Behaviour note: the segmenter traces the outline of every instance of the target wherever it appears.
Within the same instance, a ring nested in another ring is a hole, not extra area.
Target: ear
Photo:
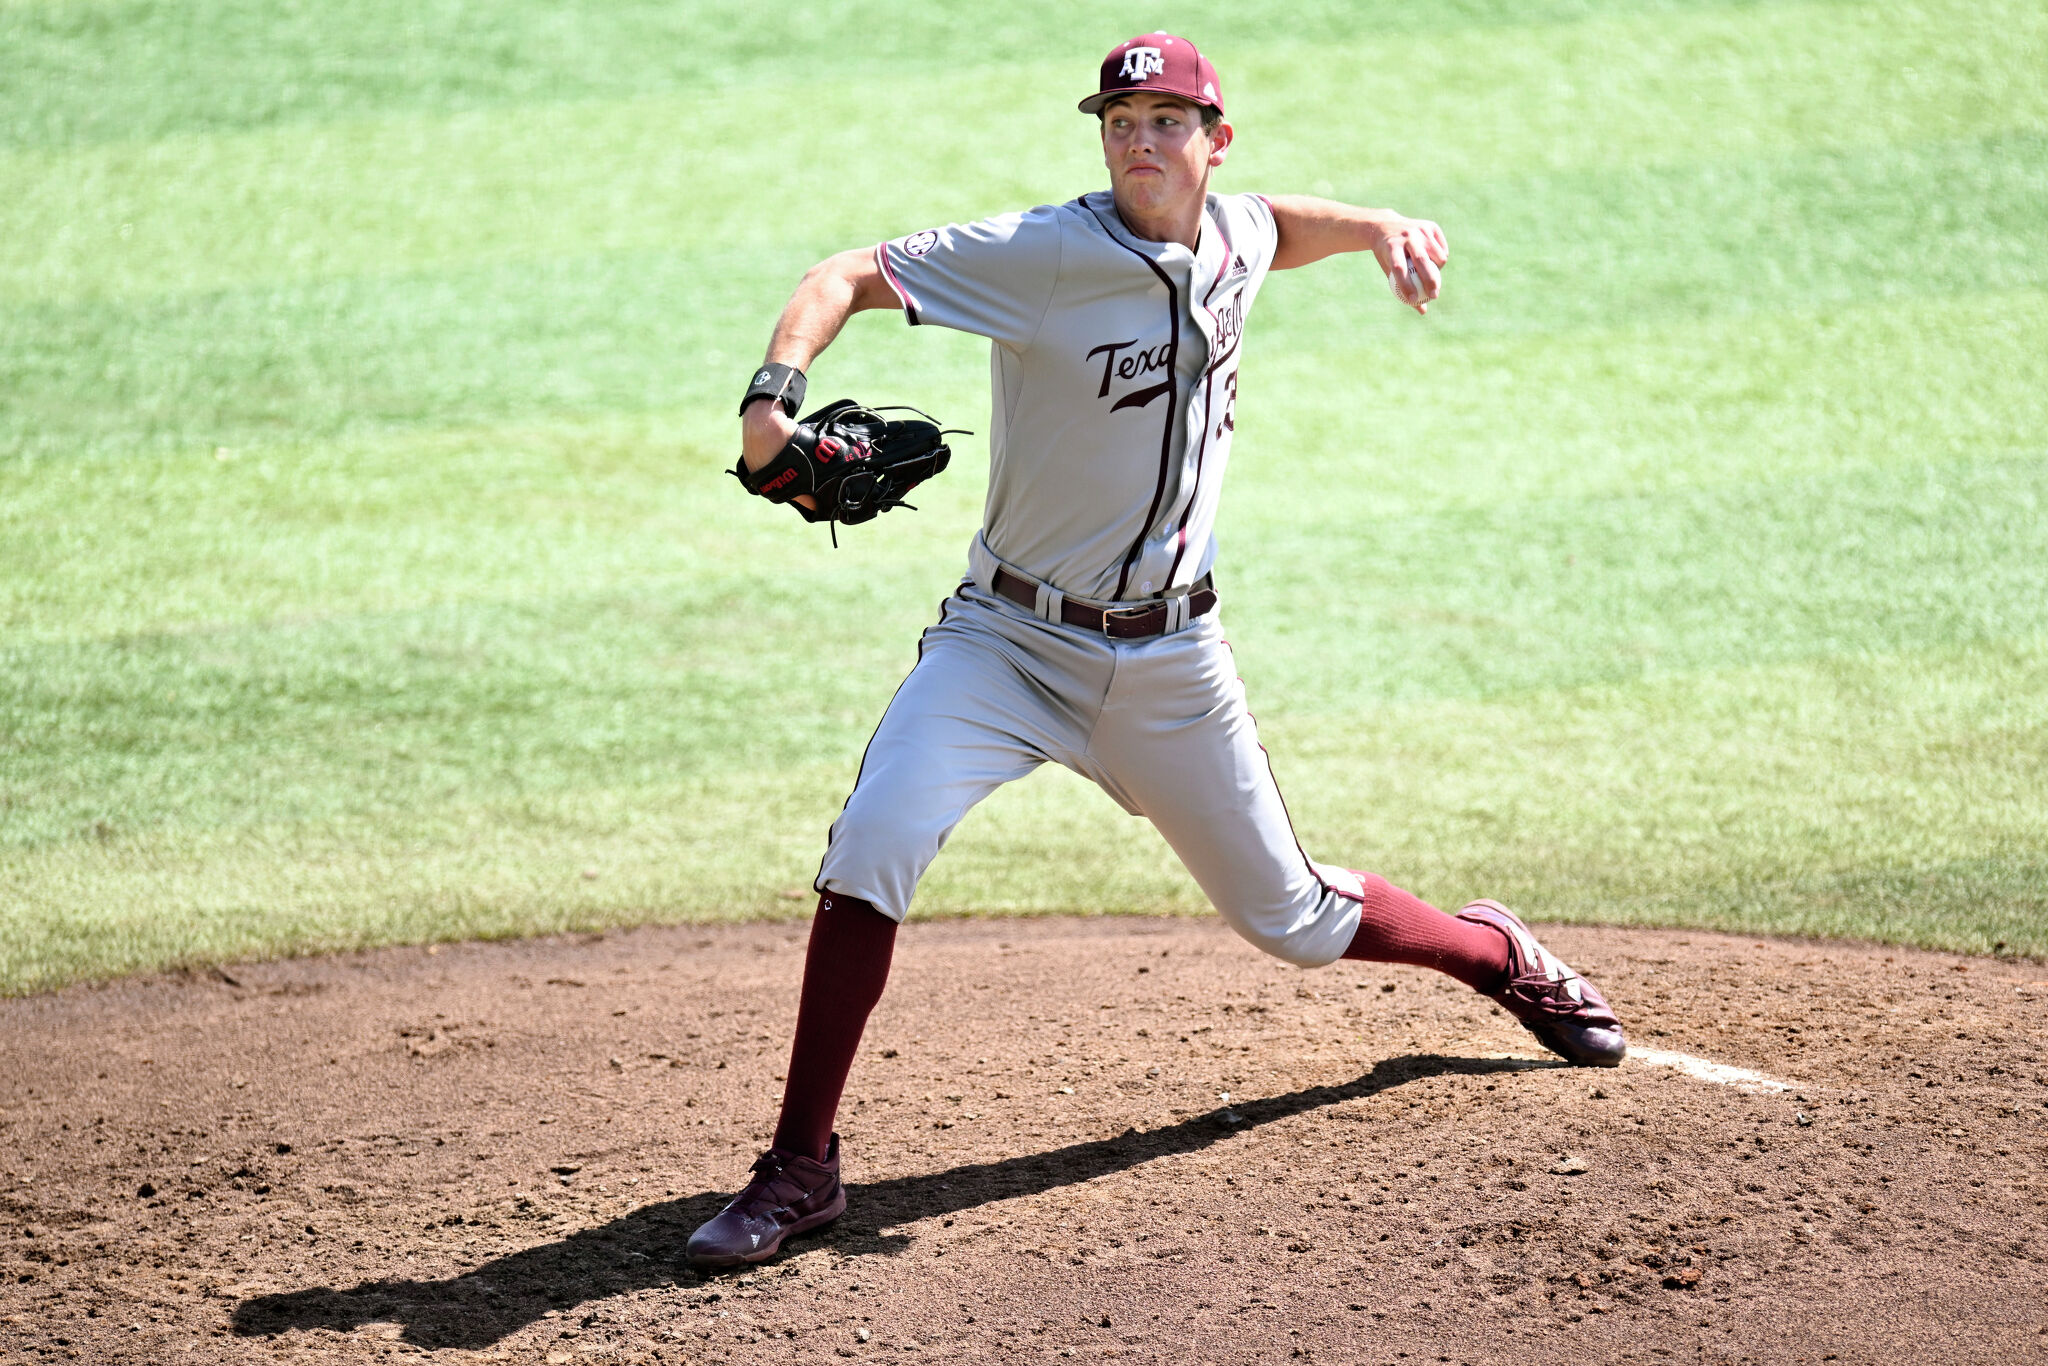
[[[1211,149],[1207,163],[1211,168],[1219,167],[1223,164],[1234,137],[1234,130],[1229,122],[1225,121],[1218,124],[1211,138]]]

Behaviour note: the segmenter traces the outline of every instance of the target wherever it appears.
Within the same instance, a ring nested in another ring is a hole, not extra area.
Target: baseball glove
[[[730,471],[750,493],[793,507],[808,522],[831,522],[836,546],[836,524],[859,524],[895,507],[915,508],[904,500],[909,491],[946,469],[951,453],[943,438],[959,429],[942,429],[929,416],[913,408],[874,408],[840,399],[801,418],[791,439],[773,460],[758,470],[749,470],[742,459]],[[810,494],[817,506],[809,509],[792,501],[800,495]],[[883,417],[890,412],[917,413],[917,419]]]

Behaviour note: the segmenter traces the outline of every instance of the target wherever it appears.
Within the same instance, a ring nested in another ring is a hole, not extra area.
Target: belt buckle
[[[1134,621],[1159,609],[1159,603],[1149,603],[1144,605],[1109,609],[1103,609],[1103,633],[1109,638],[1131,638],[1127,636],[1119,636],[1110,629],[1110,622],[1119,620]]]

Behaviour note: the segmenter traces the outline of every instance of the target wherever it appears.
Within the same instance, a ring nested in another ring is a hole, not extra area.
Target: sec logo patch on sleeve
[[[904,240],[903,249],[906,255],[913,257],[920,257],[931,251],[938,244],[938,233],[933,230],[925,230],[914,234]]]

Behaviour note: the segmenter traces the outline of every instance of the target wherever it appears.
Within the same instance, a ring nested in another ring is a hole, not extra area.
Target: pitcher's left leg
[[[1305,854],[1294,832],[1218,624],[1207,622],[1125,654],[1088,753],[1105,782],[1155,823],[1229,925],[1261,949],[1301,966],[1319,966],[1341,958],[1431,966],[1498,1002],[1554,1052],[1581,1065],[1615,1065],[1626,1051],[1619,1023],[1598,990],[1538,945],[1524,923],[1493,901],[1474,902],[1452,917],[1376,875],[1316,863]]]
[[[1343,956],[1357,934],[1367,889],[1357,874],[1341,867],[1313,862],[1297,842],[1228,649],[1213,618],[1205,618],[1179,633],[1119,648],[1116,671],[1085,755],[1097,781],[1153,822],[1229,925],[1259,949],[1302,967],[1323,966]]]

